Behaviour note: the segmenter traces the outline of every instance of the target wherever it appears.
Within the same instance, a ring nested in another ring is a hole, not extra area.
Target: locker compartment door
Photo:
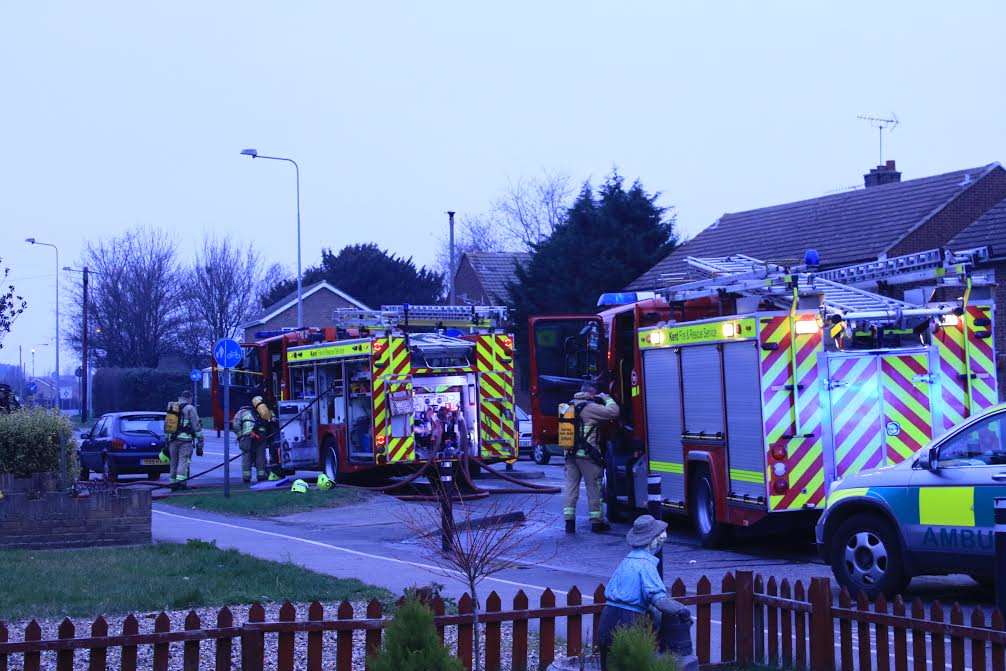
[[[650,471],[661,476],[661,498],[672,503],[683,503],[685,490],[683,456],[681,436],[682,431],[678,353],[671,349],[647,350],[643,356],[643,361],[646,407],[647,435]]]
[[[882,419],[880,376],[880,357],[869,354],[830,356],[828,362],[829,378],[828,383],[834,451],[835,477],[842,478],[866,468],[873,468],[884,464],[884,441]]]
[[[923,352],[885,355],[881,361],[884,411],[883,421],[887,463],[891,465],[899,463],[911,457],[933,438],[933,420],[931,404],[931,380],[928,355]]]
[[[684,433],[690,435],[702,434],[712,439],[724,433],[720,351],[717,345],[701,345],[681,348],[681,365],[684,383]]]
[[[723,361],[726,384],[727,429],[730,488],[731,493],[741,496],[766,497],[764,443],[762,427],[760,388],[758,381],[760,374],[759,355],[756,342],[724,343]]]

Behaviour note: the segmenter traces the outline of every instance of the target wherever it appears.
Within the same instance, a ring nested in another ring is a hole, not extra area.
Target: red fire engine
[[[385,306],[379,311],[337,310],[334,316],[336,327],[266,335],[259,341],[245,344],[246,356],[242,366],[232,374],[231,408],[236,409],[257,393],[265,396],[276,408],[282,429],[275,446],[276,458],[283,470],[323,470],[331,478],[379,467],[405,472],[439,454],[476,456],[491,463],[516,458],[518,441],[514,406],[512,337],[496,327],[507,319],[504,309],[491,307]],[[224,426],[220,383],[215,370],[212,379],[215,427]]]
[[[858,470],[902,461],[947,428],[997,402],[990,279],[971,271],[988,252],[982,249],[952,254],[942,249],[819,273],[807,267],[785,267],[741,256],[688,260],[706,279],[671,287],[654,295],[605,294],[599,303],[622,303],[597,315],[533,317],[530,321],[533,438],[540,446],[557,443],[557,404],[570,398],[584,378],[600,379],[622,408],[621,421],[608,429],[605,487],[609,516],[626,509],[689,515],[706,545],[722,541],[732,527],[779,528],[809,522],[820,514],[830,483]],[[916,290],[918,303],[896,300],[860,288],[880,281],[888,284],[929,282],[928,290]]]

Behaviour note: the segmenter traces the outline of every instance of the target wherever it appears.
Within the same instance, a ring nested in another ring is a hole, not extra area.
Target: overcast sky
[[[52,250],[24,245],[28,235],[60,245],[62,266],[78,260],[83,243],[142,224],[171,229],[188,258],[207,231],[254,238],[268,258],[294,267],[294,177],[290,166],[238,156],[243,146],[294,157],[301,163],[305,266],[316,261],[322,247],[370,241],[429,265],[449,210],[483,211],[510,179],[550,170],[597,182],[615,166],[677,208],[680,231],[692,236],[723,213],[814,196],[855,185],[877,160],[877,133],[856,115],[897,113],[903,124],[890,136],[886,158],[895,158],[906,179],[1003,160],[1006,155],[1005,3],[844,2],[831,4],[800,2],[531,2],[483,3],[461,2],[48,2],[21,0],[0,6],[0,125],[4,154],[0,167],[0,256],[31,306],[0,349],[0,362],[17,362],[19,347],[53,340],[55,274]],[[39,373],[52,367],[52,346],[39,351]],[[64,371],[77,365],[66,352]]]

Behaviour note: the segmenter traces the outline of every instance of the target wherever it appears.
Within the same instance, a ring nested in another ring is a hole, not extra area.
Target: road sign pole
[[[225,368],[222,373],[223,375],[223,385],[224,403],[223,407],[224,417],[224,493],[225,498],[229,498],[230,494],[230,431],[228,426],[230,413],[230,368]]]

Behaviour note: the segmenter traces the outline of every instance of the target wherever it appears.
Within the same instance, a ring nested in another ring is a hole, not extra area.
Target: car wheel
[[[112,460],[106,455],[103,459],[103,474],[106,481],[110,482],[114,482],[118,480],[118,472]]]
[[[544,466],[549,464],[551,456],[545,447],[541,445],[534,445],[533,447],[532,456],[533,460],[536,464]]]
[[[688,505],[690,518],[704,548],[713,548],[722,546],[727,538],[727,528],[717,519],[715,494],[710,474],[707,468],[701,466],[690,479]]]
[[[336,446],[330,441],[326,441],[324,452],[324,473],[332,482],[339,482],[339,459]]]
[[[835,578],[854,595],[864,592],[870,600],[882,593],[888,596],[901,592],[907,584],[909,577],[905,575],[901,545],[895,530],[887,521],[878,515],[868,513],[855,515],[841,524],[832,539],[830,546],[830,561]]]

